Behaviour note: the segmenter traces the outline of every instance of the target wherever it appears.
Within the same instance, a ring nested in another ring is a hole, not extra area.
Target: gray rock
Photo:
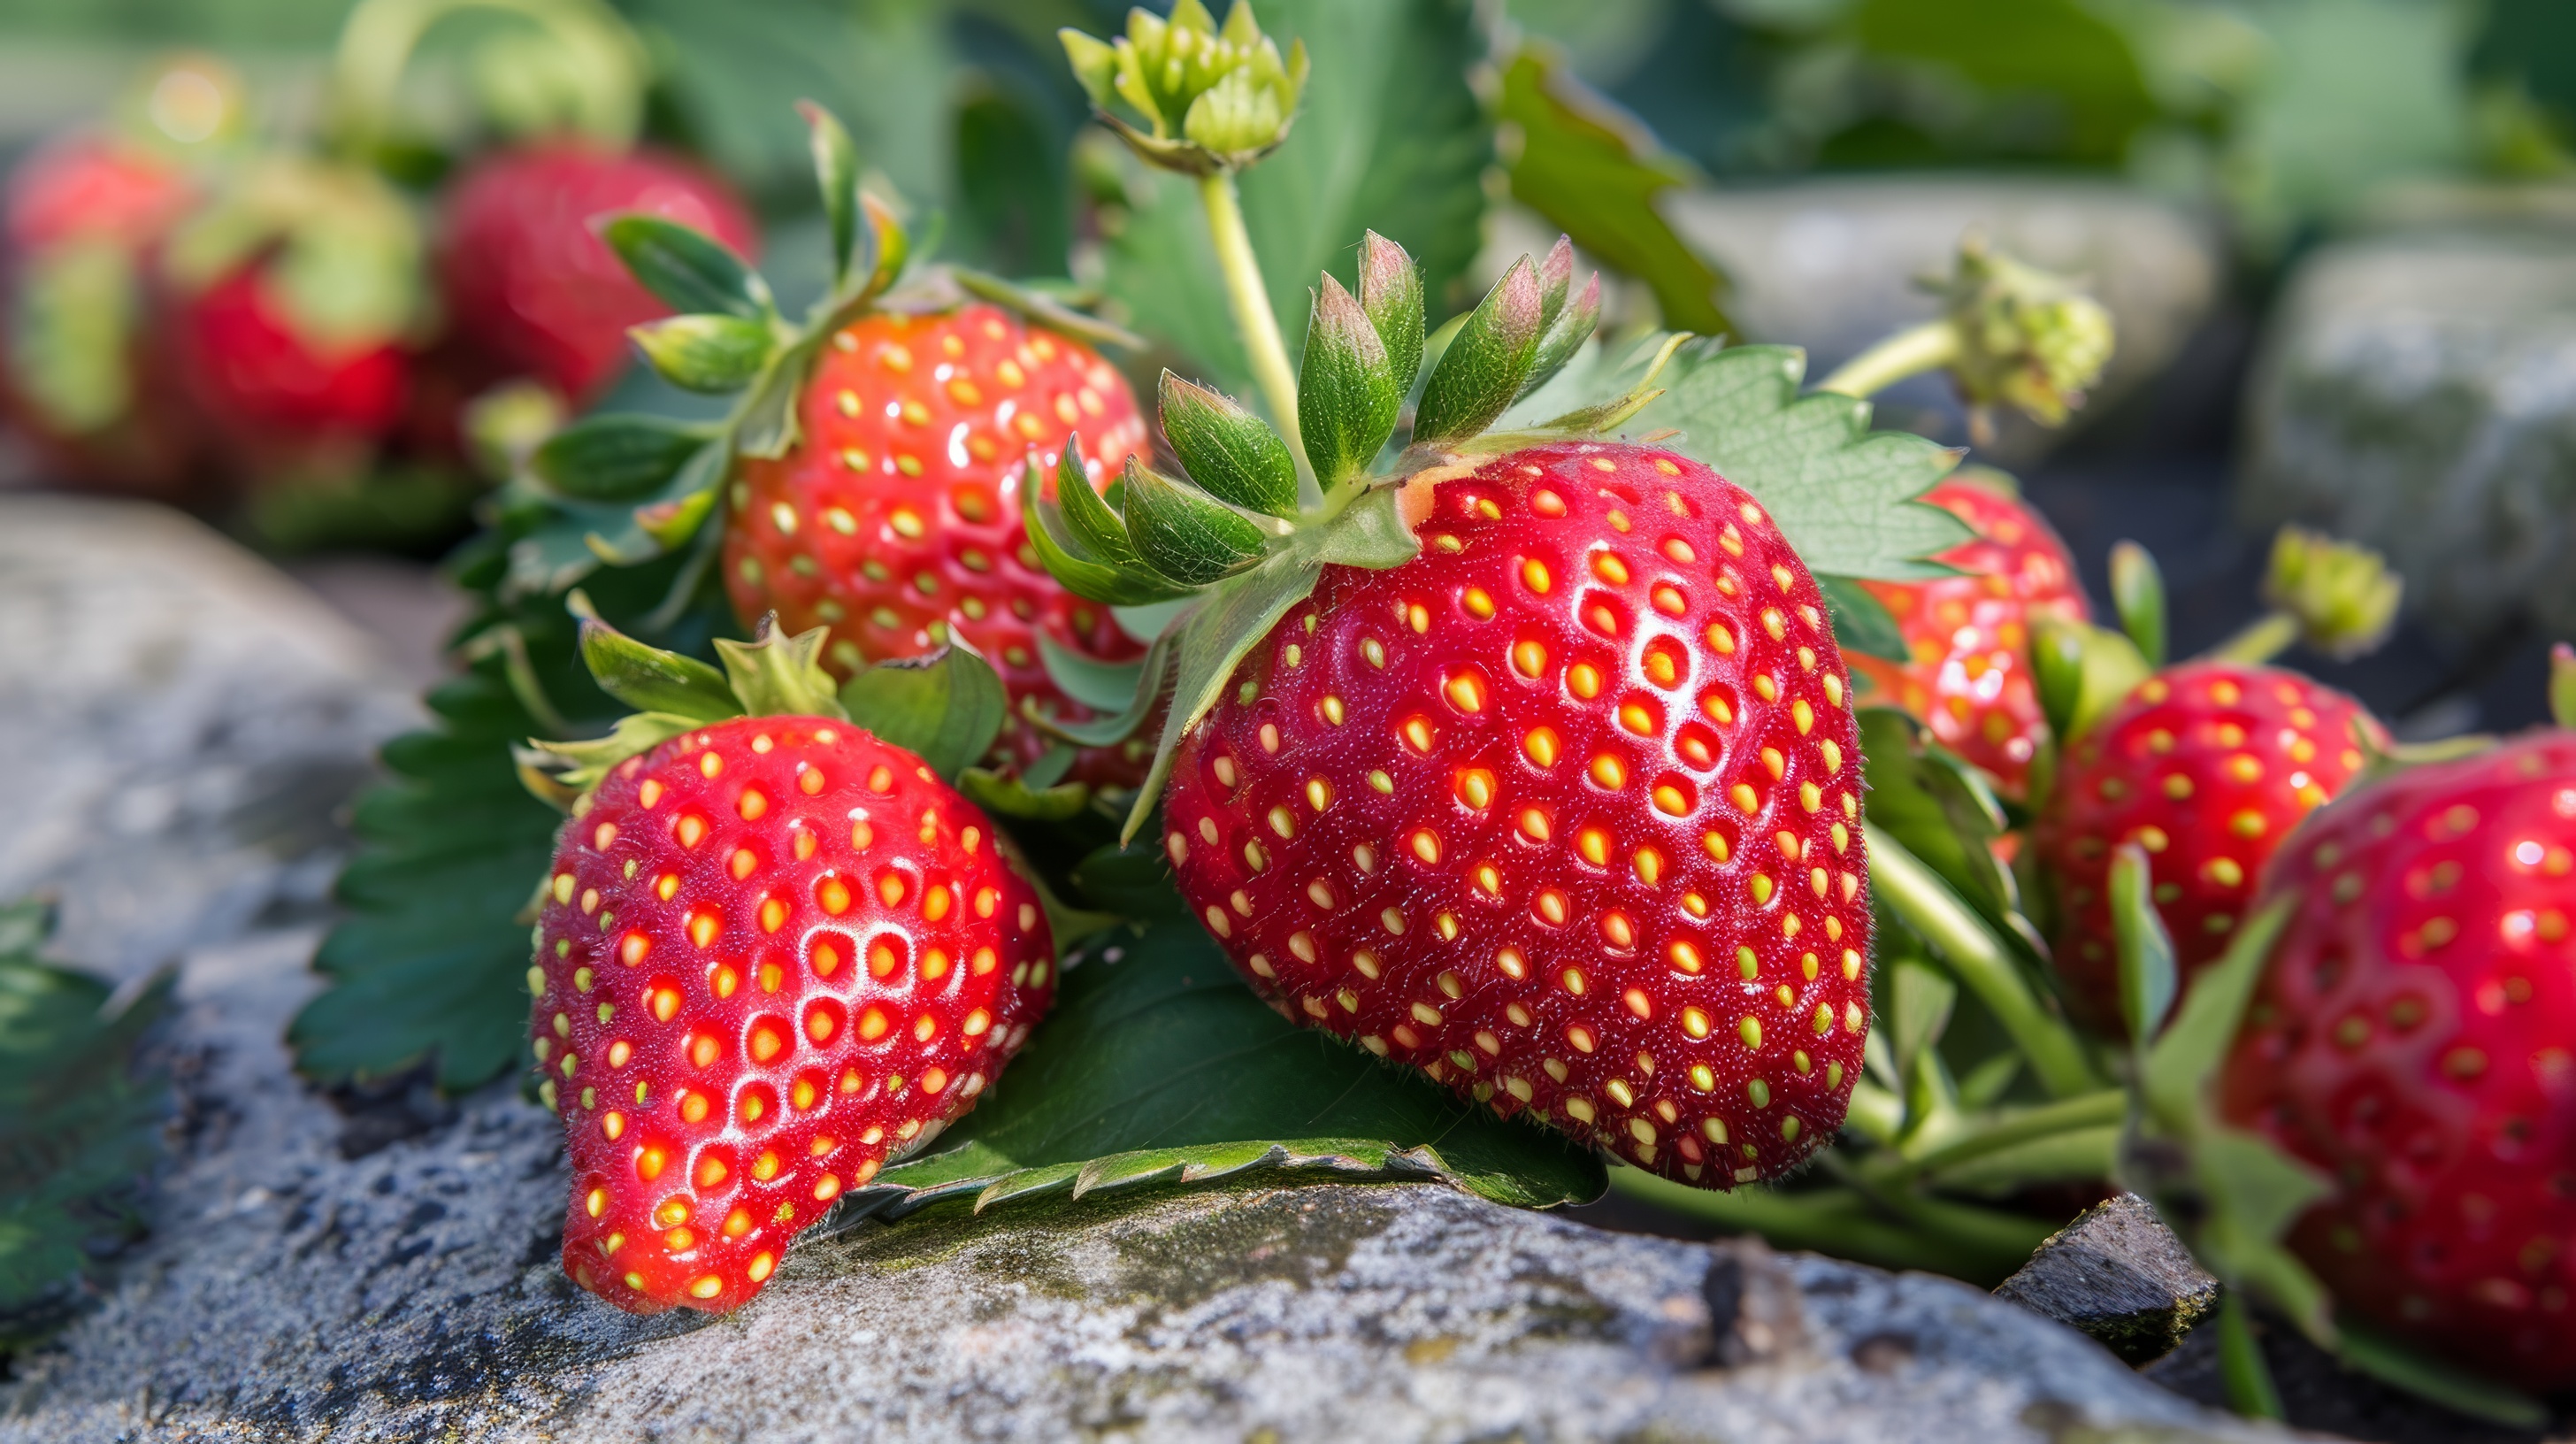
[[[2249,523],[2306,520],[2384,550],[2407,580],[2409,605],[2444,628],[2475,634],[2526,612],[2551,632],[2576,631],[2576,250],[2564,235],[2502,229],[2386,235],[2329,246],[2301,264],[2270,324],[2247,406],[2249,443],[2236,503]]]
[[[2169,1353],[2219,1300],[2219,1282],[2202,1268],[2146,1201],[2133,1194],[2122,1194],[2089,1210],[2043,1243],[2030,1262],[1995,1289],[1995,1294],[2086,1333],[2132,1364],[2142,1364]]]
[[[1924,274],[1948,274],[1960,238],[1973,229],[2025,261],[2085,277],[2115,318],[2118,348],[2086,411],[2094,414],[2163,370],[2214,304],[2223,267],[2210,227],[2143,193],[2113,185],[1973,177],[1814,180],[1770,187],[1693,190],[1668,197],[1665,211],[1681,235],[1723,266],[1734,282],[1729,308],[1752,338],[1801,344],[1811,351],[1811,381],[1898,328],[1935,315],[1935,301],[1913,283]],[[1945,378],[1911,380],[1883,394],[1891,422],[1912,408],[1946,419],[1951,439],[1964,435],[1956,398]],[[2062,435],[2009,416],[1988,454],[2006,465],[2028,462]]]
[[[0,899],[51,887],[63,896],[62,954],[124,978],[158,967],[192,944],[236,936],[268,910],[309,908],[323,897],[339,862],[337,813],[372,767],[376,745],[420,716],[406,686],[378,663],[373,647],[307,591],[193,520],[148,504],[17,494],[0,497],[0,755],[10,758],[8,828],[0,830]]]
[[[2083,1336],[1955,1283],[1811,1258],[1613,1234],[1430,1186],[1287,1185],[1111,1198],[974,1217],[936,1212],[805,1240],[763,1296],[733,1316],[630,1317],[570,1288],[555,1261],[566,1180],[556,1123],[504,1085],[463,1100],[453,1122],[349,1158],[337,1113],[293,1079],[279,1029],[314,986],[306,967],[321,921],[250,926],[219,901],[257,880],[227,804],[162,810],[104,843],[87,843],[78,816],[127,806],[125,791],[223,759],[300,797],[352,769],[374,734],[404,721],[365,655],[261,569],[174,523],[48,502],[0,516],[13,561],[0,571],[0,616],[21,617],[41,597],[63,626],[114,623],[41,648],[12,633],[0,661],[0,727],[25,740],[46,716],[82,724],[46,733],[46,763],[80,784],[34,778],[19,826],[64,841],[12,865],[62,882],[92,955],[149,960],[180,953],[179,1011],[167,1046],[183,1060],[188,1110],[145,1244],[120,1262],[99,1303],[0,1385],[0,1443],[193,1438],[498,1439],[1442,1439],[2013,1440],[2261,1437],[2139,1379]],[[198,838],[232,861],[179,867],[147,894],[110,867],[109,851],[175,867]],[[264,669],[265,689],[237,697],[229,665]],[[129,631],[163,639],[141,667]],[[27,669],[71,668],[81,687]]]

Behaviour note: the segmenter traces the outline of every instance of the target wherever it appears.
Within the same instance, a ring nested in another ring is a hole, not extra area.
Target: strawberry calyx
[[[955,785],[990,747],[1008,707],[999,678],[979,656],[953,645],[929,656],[882,663],[839,685],[819,662],[829,629],[816,628],[789,637],[764,618],[754,641],[719,639],[714,643],[723,669],[634,640],[601,620],[578,591],[567,602],[582,619],[579,644],[584,663],[602,690],[634,709],[603,738],[531,741],[518,755],[521,781],[538,798],[579,817],[599,784],[621,763],[700,726],[746,716],[814,716],[849,722],[917,755],[944,780]]]
[[[1411,561],[1421,550],[1413,530],[1436,482],[1465,472],[1477,458],[1608,432],[1662,394],[1653,382],[1687,336],[1669,335],[1650,345],[1641,377],[1622,395],[1507,429],[1493,429],[1510,410],[1556,377],[1592,337],[1600,312],[1599,276],[1574,289],[1572,243],[1562,236],[1542,262],[1523,255],[1458,324],[1427,368],[1420,272],[1403,248],[1371,231],[1362,241],[1357,296],[1327,273],[1318,285],[1297,388],[1297,434],[1313,483],[1302,479],[1289,441],[1243,404],[1165,371],[1158,389],[1162,432],[1180,466],[1170,475],[1134,458],[1104,494],[1092,491],[1069,444],[1049,488],[1035,465],[1020,495],[1030,541],[1049,572],[1075,595],[1121,608],[1188,603],[1128,674],[1134,689],[1124,710],[1088,724],[1039,724],[1077,745],[1107,745],[1141,725],[1168,684],[1171,699],[1154,762],[1125,825],[1130,839],[1153,809],[1181,738],[1217,704],[1227,677],[1261,637],[1315,588],[1327,564],[1385,570]],[[1379,468],[1418,381],[1409,434],[1390,465]],[[1075,662],[1060,647],[1045,653],[1052,672]],[[1058,677],[1070,693],[1098,679]]]

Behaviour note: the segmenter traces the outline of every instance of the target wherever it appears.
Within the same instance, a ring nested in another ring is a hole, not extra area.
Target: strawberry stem
[[[1918,1269],[1987,1283],[1998,1282],[2019,1268],[2057,1226],[2044,1219],[1976,1205],[1924,1199],[1879,1200],[1854,1187],[1834,1186],[1783,1191],[1753,1185],[1722,1192],[1686,1185],[1624,1165],[1610,1169],[1610,1185],[1615,1193],[1732,1230],[1758,1234],[1776,1248],[1819,1251],[1892,1269]]]
[[[2250,1307],[2242,1290],[2230,1288],[2222,1295],[2218,1321],[2218,1343],[2221,1377],[2230,1408],[2246,1417],[2279,1420],[2286,1418],[2284,1407],[2252,1327]]]
[[[2081,1094],[2019,1112],[1981,1130],[1954,1139],[1915,1158],[1901,1160],[1884,1174],[1873,1173],[1873,1180],[1887,1186],[1901,1186],[1921,1176],[1965,1164],[2035,1140],[2121,1123],[2128,1113],[2128,1095],[2124,1088],[2109,1088]]]
[[[1231,170],[1221,170],[1199,178],[1199,190],[1235,321],[1272,422],[1286,442],[1303,480],[1312,483],[1300,432],[1297,383],[1241,210],[1238,190]]]
[[[1912,376],[1947,367],[1959,358],[1961,351],[1959,331],[1948,319],[1920,323],[1884,338],[1844,363],[1817,385],[1818,390],[1864,398]]]
[[[2068,1023],[2048,1009],[2030,987],[2005,944],[1927,866],[1884,830],[1870,824],[1866,829],[1873,891],[1899,918],[1927,941],[1957,976],[1994,1013],[2050,1094],[2061,1099],[2097,1091],[2104,1082]]]

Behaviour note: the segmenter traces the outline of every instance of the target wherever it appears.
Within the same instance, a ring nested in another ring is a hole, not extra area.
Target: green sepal
[[[1008,714],[1008,700],[1000,680],[983,658],[953,644],[927,656],[882,662],[855,675],[841,690],[839,700],[851,720],[881,740],[916,753],[938,775],[952,783],[989,752]]]
[[[1078,816],[1089,804],[1092,793],[1087,783],[1065,782],[1035,788],[1023,777],[998,773],[982,767],[968,767],[958,777],[955,784],[963,794],[989,814],[1042,822],[1063,822]]]
[[[1298,418],[1304,447],[1319,483],[1328,492],[1372,463],[1393,431],[1404,395],[1384,342],[1357,301],[1327,272],[1316,295],[1302,358],[1298,394]]]
[[[774,299],[765,280],[744,259],[720,241],[690,227],[651,214],[630,213],[614,217],[600,227],[600,235],[640,284],[680,314],[725,314],[744,321],[764,321],[775,313]]]
[[[1285,540],[1279,549],[1284,556],[1311,559],[1319,563],[1385,571],[1418,557],[1421,543],[1402,519],[1399,487],[1378,485],[1351,502],[1330,525],[1302,531]]]
[[[1402,247],[1371,230],[1364,234],[1359,261],[1359,303],[1383,345],[1400,395],[1409,394],[1420,370],[1424,350],[1425,316],[1421,270]]]
[[[1085,722],[1073,722],[1032,712],[1028,720],[1043,732],[1076,745],[1090,747],[1114,746],[1135,734],[1163,697],[1178,628],[1161,632],[1138,664],[1118,669],[1072,653],[1040,632],[1040,652],[1048,671],[1071,696],[1102,715]],[[1126,674],[1127,688],[1122,696],[1110,693],[1111,672]],[[1079,692],[1065,682],[1070,677],[1086,690]]]
[[[847,716],[829,673],[819,664],[829,630],[820,626],[791,636],[776,632],[774,614],[761,620],[758,639],[751,642],[719,638],[713,644],[723,665],[730,689],[745,716],[821,716],[841,719]]]
[[[1158,800],[1181,738],[1216,704],[1236,665],[1287,612],[1310,595],[1321,574],[1322,561],[1298,550],[1280,553],[1215,592],[1175,631],[1174,690],[1154,760],[1120,836],[1122,843],[1133,837]]]
[[[1150,577],[1140,561],[1126,568],[1104,560],[1072,531],[1064,509],[1057,502],[1041,497],[1034,462],[1028,483],[1021,488],[1025,532],[1044,569],[1076,596],[1113,606],[1140,606],[1187,596],[1190,590]]]
[[[1882,1023],[1894,1056],[1896,1073],[1912,1092],[1920,1060],[1938,1045],[1954,1010],[1959,990],[1954,978],[1910,947],[1892,953],[1882,963],[1886,1011]],[[1923,1111],[1909,1105],[1909,1119],[1919,1126]]]
[[[630,514],[633,524],[662,551],[676,550],[696,535],[714,510],[720,485],[731,466],[732,453],[721,437],[705,442],[670,479],[660,494],[638,499]]]
[[[1644,368],[1627,390],[1603,401],[1581,405],[1534,422],[1489,430],[1449,449],[1467,455],[1498,455],[1557,440],[1598,436],[1621,427],[1666,393],[1658,383],[1670,362],[1693,337],[1678,332],[1649,339],[1636,353],[1647,357]],[[1528,391],[1512,409],[1513,413],[1543,412],[1544,405],[1568,392],[1588,392],[1595,388],[1551,378],[1551,383]],[[1603,379],[1604,373],[1598,369],[1586,380]]]
[[[808,125],[810,151],[829,236],[833,286],[836,292],[845,286],[853,269],[854,254],[863,228],[858,201],[858,156],[846,127],[831,111],[810,100],[801,100],[796,106]],[[874,269],[872,255],[861,273]]]
[[[2110,583],[2115,610],[2121,620],[2122,628],[2150,668],[2159,668],[2167,661],[2168,631],[2166,596],[2161,573],[2151,553],[2134,541],[2122,540],[2112,547],[2109,558]]]
[[[1082,554],[1121,571],[1152,572],[1138,552],[1125,522],[1090,484],[1079,459],[1080,435],[1071,433],[1059,455],[1055,496],[1045,504],[1060,516]],[[1025,496],[1037,497],[1042,489],[1033,464]]]
[[[1898,662],[1911,660],[1900,626],[1879,599],[1853,578],[1819,574],[1815,578],[1830,615],[1835,642],[1842,650]]]
[[[702,720],[660,712],[635,712],[619,718],[607,737],[574,741],[533,740],[530,751],[539,755],[522,757],[519,775],[533,796],[567,811],[579,795],[596,788],[616,765],[704,724]],[[569,766],[554,765],[558,759]]]
[[[1285,442],[1261,418],[1228,397],[1180,378],[1166,368],[1158,384],[1160,427],[1191,481],[1210,494],[1240,507],[1287,520],[1298,513],[1296,464]],[[1305,436],[1311,454],[1315,435],[1310,421]]]
[[[2152,672],[2142,653],[2126,636],[2082,622],[2051,616],[2035,616],[2032,620],[2032,651],[2036,688],[2045,714],[2061,748],[2072,745]]]
[[[1561,234],[1541,268],[1542,294],[1542,336],[1528,375],[1521,384],[1519,396],[1526,396],[1554,377],[1591,337],[1599,320],[1601,300],[1598,273],[1587,278],[1584,288],[1567,303],[1574,259],[1570,240]]]
[[[1872,825],[1889,833],[1979,915],[1993,934],[2013,940],[2033,960],[2046,955],[2023,912],[2013,873],[1996,858],[1993,845],[2008,825],[1990,785],[1980,771],[1934,741],[1922,723],[1894,707],[1872,705],[1855,709]]]
[[[743,715],[743,708],[723,673],[701,661],[638,642],[593,616],[584,615],[580,629],[580,650],[584,662],[600,689],[637,711],[666,713],[704,724]],[[587,611],[586,604],[576,603],[576,611]]]
[[[2150,863],[2143,848],[2135,842],[2122,842],[2115,850],[2108,881],[2108,898],[2116,940],[2121,998],[2134,1045],[2143,1049],[2158,1033],[2178,989],[2178,966],[2173,942],[2152,900]]]
[[[1130,455],[1124,476],[1123,510],[1129,536],[1142,560],[1159,575],[1185,586],[1207,586],[1256,564],[1267,553],[1265,533],[1241,514],[1196,489],[1163,476]]]
[[[715,434],[709,427],[655,415],[609,414],[583,418],[553,433],[529,455],[528,470],[551,490],[569,498],[597,501],[635,501],[668,483]]]
[[[1433,368],[1417,407],[1413,441],[1418,446],[1436,446],[1476,436],[1518,399],[1535,360],[1544,329],[1540,284],[1532,264],[1526,255],[1514,263],[1467,318]]]
[[[2295,906],[2295,898],[2275,900],[2247,917],[2222,957],[2197,973],[2171,1021],[2148,1048],[2140,1075],[2142,1100],[2151,1118],[2168,1128],[2183,1132],[2200,1123],[2208,1085],[2233,1040],[2272,948]]]
[[[2548,687],[2548,699],[2552,718],[2561,728],[2576,728],[2576,649],[2564,641],[2553,644],[2551,655],[2551,672]]]
[[[767,324],[724,314],[684,314],[631,326],[627,333],[656,373],[682,389],[711,394],[739,392],[757,378],[776,352],[775,337]]]

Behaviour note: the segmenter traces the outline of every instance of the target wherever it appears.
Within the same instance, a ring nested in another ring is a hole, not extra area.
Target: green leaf
[[[1664,443],[1711,466],[1764,504],[1812,571],[1876,579],[1920,579],[1952,574],[1930,558],[1970,538],[1967,527],[1946,510],[1914,500],[1954,467],[1955,453],[1908,433],[1868,431],[1869,404],[1834,394],[1797,395],[1805,367],[1803,352],[1783,346],[1718,347],[1697,340],[1681,348],[1666,371],[1666,392],[1637,413],[1631,425],[1643,432],[1675,427],[1681,434]]]
[[[1835,642],[1843,650],[1900,662],[1911,660],[1899,625],[1878,598],[1852,578],[1819,573],[1815,578],[1831,616]]]
[[[636,213],[617,216],[600,227],[600,235],[640,283],[679,314],[719,314],[749,322],[761,322],[774,313],[774,302],[766,282],[738,255],[722,242],[702,232],[658,216]]]
[[[1321,277],[1304,346],[1297,397],[1301,438],[1317,479],[1328,492],[1373,462],[1393,431],[1404,396],[1384,342],[1360,305],[1328,272]]]
[[[1183,380],[1166,368],[1158,386],[1160,426],[1192,482],[1216,497],[1247,509],[1284,519],[1296,516],[1298,504],[1296,467],[1286,444],[1264,421],[1230,398]],[[1314,446],[1311,422],[1307,434],[1309,450]]]
[[[2052,616],[2033,618],[2032,643],[2034,678],[2044,712],[2061,747],[2073,744],[2151,673],[2145,658],[2126,636],[2085,623]]]
[[[1422,273],[1402,247],[1371,230],[1363,236],[1358,281],[1359,304],[1379,337],[1392,366],[1398,395],[1409,395],[1422,361],[1425,320]]]
[[[1448,345],[1426,381],[1416,412],[1414,442],[1418,445],[1464,440],[1484,430],[1520,396],[1542,340],[1542,296],[1536,271],[1525,255],[1492,287]]]
[[[103,979],[38,961],[35,950],[51,927],[52,908],[40,902],[20,902],[0,911],[0,1351],[36,1341],[70,1319],[103,1253],[142,1233],[139,1188],[160,1161],[168,1092],[161,1077],[137,1074],[132,1055],[137,1037],[167,1010],[175,974],[157,974],[138,993],[124,999]]]
[[[2547,692],[2552,719],[2562,728],[2576,728],[2576,648],[2565,642],[2552,644],[2551,669]]]
[[[1277,316],[1303,315],[1312,278],[1328,268],[1346,277],[1354,260],[1352,239],[1369,227],[1399,243],[1421,262],[1426,296],[1445,298],[1483,244],[1483,175],[1492,158],[1492,125],[1468,81],[1469,69],[1485,58],[1485,40],[1471,0],[1265,0],[1257,7],[1265,30],[1285,48],[1301,37],[1313,59],[1303,107],[1287,141],[1239,179],[1245,219]],[[1179,176],[1143,171],[1128,183],[1132,209],[1105,246],[1106,288],[1137,330],[1197,363],[1192,373],[1235,395],[1252,395],[1255,380],[1231,323],[1227,295],[1194,184]]]
[[[2165,665],[2167,649],[2167,606],[2161,573],[2151,554],[2136,542],[2124,540],[2113,545],[2108,562],[2114,606],[2127,635],[2151,670]]]
[[[1992,846],[2005,824],[1993,795],[1969,764],[1935,743],[1920,722],[1895,708],[1871,706],[1857,709],[1870,822],[1898,839],[1924,865],[1931,868],[1999,934],[2025,938],[2027,925],[2018,915],[2017,892],[2011,873],[1996,858]]]
[[[2109,903],[2116,938],[2122,1001],[2134,1044],[2143,1050],[2160,1030],[2178,988],[2178,969],[2173,942],[2151,898],[2150,865],[2144,849],[2134,842],[2123,842],[2116,847],[2108,882]]]
[[[1129,936],[1114,931],[1069,961],[1054,1012],[976,1110],[949,1130],[936,1150],[888,1168],[839,1217],[895,1216],[947,1199],[971,1200],[979,1210],[1005,1201],[1158,1184],[1211,1182],[1259,1169],[1317,1170],[1358,1177],[1442,1178],[1497,1201],[1525,1208],[1588,1201],[1606,1186],[1597,1157],[1534,1125],[1504,1119],[1321,1033],[1292,1026],[1256,999],[1198,927],[1177,922]]]
[[[635,501],[667,484],[715,434],[708,427],[652,415],[616,414],[587,417],[561,429],[538,446],[530,458],[530,470],[556,492],[576,500]]]
[[[1735,329],[1719,303],[1727,284],[1722,276],[1675,233],[1657,206],[1657,196],[1688,181],[1688,167],[1656,148],[1652,138],[1584,88],[1551,49],[1525,45],[1502,70],[1498,118],[1515,127],[1521,142],[1509,161],[1513,196],[1570,235],[1587,253],[1646,283],[1656,296],[1664,327],[1712,336]]]
[[[845,715],[829,673],[819,663],[829,629],[818,627],[790,636],[774,631],[774,617],[760,621],[761,637],[749,643],[725,638],[715,643],[731,694],[739,701],[741,716],[819,716],[839,718]]]
[[[1164,477],[1131,455],[1125,472],[1123,506],[1128,532],[1142,560],[1157,573],[1185,586],[1211,584],[1257,563],[1266,554],[1266,538],[1262,530],[1240,514],[1193,488]]]
[[[1214,591],[1176,631],[1174,689],[1156,754],[1121,836],[1131,839],[1159,797],[1181,736],[1214,706],[1237,664],[1282,616],[1311,593],[1321,574],[1323,561],[1295,552],[1277,555]]]
[[[1041,651],[1051,675],[1075,676],[1076,664],[1101,670],[1083,681],[1102,702],[1091,702],[1067,688],[1068,693],[1103,715],[1084,722],[1072,722],[1040,714],[1030,720],[1042,731],[1081,746],[1112,746],[1124,741],[1139,729],[1163,696],[1178,633],[1170,627],[1158,632],[1145,657],[1131,668],[1111,668],[1079,657],[1039,633]],[[1128,675],[1128,689],[1123,696],[1111,701],[1109,671]]]
[[[600,689],[637,711],[665,713],[708,723],[744,715],[742,701],[735,694],[724,673],[697,660],[639,642],[597,619],[584,619],[579,630],[580,655]]]
[[[1036,788],[1020,775],[1002,775],[981,767],[968,767],[955,780],[960,791],[989,814],[1042,822],[1063,822],[1080,814],[1089,804],[1092,789],[1083,782],[1068,782]]]
[[[731,393],[751,384],[771,358],[776,342],[767,324],[724,315],[688,313],[630,327],[628,334],[657,374],[683,389],[704,393]]]
[[[1041,628],[1036,634],[1041,661],[1051,680],[1070,699],[1094,711],[1113,714],[1126,708],[1134,699],[1145,670],[1144,662],[1109,663],[1059,643]]]
[[[1954,1009],[1958,988],[1954,980],[1928,960],[1909,952],[1895,954],[1887,963],[1886,981],[1887,1015],[1885,1022],[1899,1077],[1912,1077],[1917,1059],[1939,1042]]]
[[[954,645],[923,657],[882,662],[857,674],[842,688],[841,701],[852,721],[884,741],[918,754],[938,775],[953,782],[968,767],[986,756],[1008,713],[1008,701],[998,677],[982,658]]]
[[[1087,855],[1073,870],[1072,881],[1091,905],[1140,922],[1191,922],[1192,914],[1173,881],[1162,846],[1149,836],[1122,845],[1104,846]]]
[[[807,123],[816,182],[829,233],[832,284],[836,292],[847,284],[862,225],[857,188],[859,160],[847,129],[828,109],[811,101],[800,101],[797,108]]]

